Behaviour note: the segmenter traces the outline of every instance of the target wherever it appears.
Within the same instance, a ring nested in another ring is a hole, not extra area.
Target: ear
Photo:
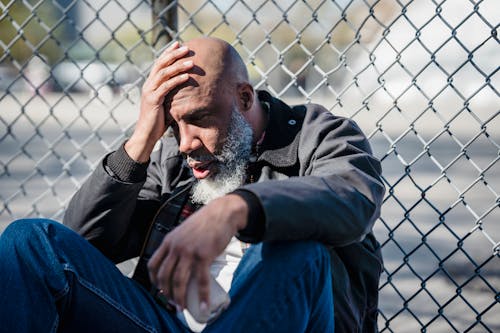
[[[248,83],[242,83],[238,85],[238,103],[241,111],[245,112],[248,111],[252,108],[254,101],[254,91],[252,86]]]

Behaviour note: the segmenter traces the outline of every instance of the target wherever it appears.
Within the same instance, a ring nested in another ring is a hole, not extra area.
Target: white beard
[[[233,108],[227,139],[223,146],[220,154],[215,155],[217,160],[218,168],[217,173],[207,178],[199,180],[194,186],[191,200],[195,203],[206,204],[212,200],[220,197],[235,190],[244,183],[246,176],[246,167],[251,155],[251,148],[253,135],[253,131],[250,125],[239,111],[235,108]]]

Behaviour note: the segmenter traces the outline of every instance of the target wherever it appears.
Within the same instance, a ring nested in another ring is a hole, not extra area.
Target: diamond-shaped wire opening
[[[96,165],[102,158],[105,154],[109,153],[111,149],[102,136],[102,133],[106,131],[101,131],[94,136],[90,137],[82,144],[81,149],[82,156],[86,157],[90,165]],[[112,135],[111,133],[106,133],[106,136],[111,137],[116,137],[116,134]],[[109,137],[108,139],[110,142],[111,140]],[[116,149],[118,147],[112,147]]]
[[[455,114],[446,125],[450,134],[453,138],[455,140],[462,146],[477,136],[477,134],[482,132],[484,124],[482,124],[480,120],[470,108],[464,107]]]
[[[417,40],[413,39],[401,49],[399,63],[410,72],[416,75],[422,71],[424,66],[427,66],[428,64],[425,60],[431,61],[431,55]]]
[[[415,74],[415,86],[419,88],[424,95],[428,98],[434,98],[440,95],[442,91],[446,89],[449,84],[448,81],[449,76],[442,70],[436,62],[430,62],[419,72]]]
[[[421,331],[424,332],[442,331],[445,332],[459,332],[459,329],[457,329],[456,324],[453,320],[449,320],[447,316],[443,314],[442,309],[438,310],[438,315],[436,315],[428,322],[423,326],[422,325]]]
[[[22,148],[23,153],[32,159],[36,161],[40,160],[46,154],[49,147],[47,143],[44,138],[38,134],[31,137],[31,138],[23,143]]]
[[[475,310],[461,294],[457,296],[449,301],[442,310],[444,317],[448,320],[452,322],[455,327],[461,327],[465,326],[469,323],[473,323],[477,314]]]
[[[427,193],[434,185],[436,181],[441,175],[441,170],[434,162],[426,151],[421,151],[417,157],[411,163],[409,167],[409,176],[412,181],[418,188],[422,189],[422,197],[428,201]]]
[[[15,162],[16,157],[19,157],[22,143],[14,136],[9,134],[2,137],[2,147],[6,153],[2,153],[2,165],[0,177],[7,179],[11,179],[16,175],[18,175],[18,169],[16,169],[16,165],[12,164],[14,160]],[[16,180],[20,180],[16,176]]]
[[[497,138],[487,136],[484,132],[481,133],[471,141],[470,141],[464,146],[464,150],[466,151],[468,158],[482,170],[486,169],[497,157],[500,149],[499,144],[495,141]]]
[[[443,42],[443,39],[449,38],[451,31],[451,27],[439,17],[435,15],[428,21],[423,24],[418,30],[416,34],[421,45],[432,53],[439,49]]]
[[[336,108],[335,113],[347,117],[352,117],[361,111],[365,106],[362,101],[363,101],[363,94],[358,87],[354,81],[352,81],[349,83],[339,91],[339,94],[337,100],[343,108],[341,109]]]
[[[422,325],[419,320],[417,316],[411,311],[413,310],[406,308],[408,307],[403,306],[401,310],[396,313],[395,316],[387,320],[387,322],[382,324],[381,327],[386,329],[380,329],[380,332],[400,332],[406,330],[413,332],[418,332]]]
[[[484,22],[478,14],[470,14],[467,19],[461,22],[456,28],[456,38],[460,41],[461,45],[469,51],[475,50],[478,46],[483,44],[483,42],[491,37],[492,27]]]
[[[430,106],[431,110],[435,115],[440,120],[438,124],[442,128],[455,117],[464,109],[464,99],[451,85],[447,85],[444,89],[440,91],[437,95],[432,97],[430,103],[432,103]]]
[[[398,53],[402,51],[415,40],[415,36],[416,28],[408,24],[408,20],[403,16],[401,16],[395,20],[391,24],[388,31],[389,31],[385,37],[384,40],[391,45],[392,48]]]
[[[383,118],[387,111],[391,109],[394,105],[394,102],[390,95],[383,88],[379,88],[375,91],[364,101],[369,109],[363,116],[356,120],[364,123],[362,128],[366,130],[366,134],[371,138],[377,137],[381,138],[384,137],[385,131],[379,129],[379,120]],[[384,130],[392,134],[397,131],[395,127],[391,127],[387,126]],[[385,137],[382,142],[389,141]],[[367,129],[370,125],[371,130]],[[377,154],[376,156],[382,156]],[[366,74],[371,75],[372,73]]]
[[[474,10],[474,3],[467,0],[458,0],[454,2],[445,1],[439,4],[439,14],[442,19],[448,24],[453,27],[457,26],[461,23],[468,18],[468,17]]]
[[[398,241],[393,238],[394,232],[389,231],[388,235],[389,237],[382,245],[382,252],[384,259],[385,257],[384,264],[384,268],[388,277],[392,280],[392,275],[401,267],[401,263],[403,262],[405,254],[401,248],[401,246]]]
[[[432,55],[434,62],[448,75],[455,72],[460,65],[467,61],[469,53],[465,50],[463,46],[454,38],[448,38]]]
[[[498,222],[500,218],[500,209],[499,205],[498,200],[494,203],[492,203],[490,207],[481,216],[482,229],[480,233],[484,241],[485,247],[488,242],[490,246],[491,253],[493,253],[495,248],[498,247],[498,239],[500,239],[500,229],[498,225]]]
[[[482,330],[489,330],[494,329],[495,331],[498,327],[498,319],[497,314],[500,308],[498,300],[493,300],[487,308],[482,309],[481,313],[477,316],[475,321],[466,329],[472,331],[477,329]]]
[[[380,80],[384,80],[384,87],[390,91],[395,97],[401,96],[413,83],[413,78],[409,72],[400,64],[396,61],[385,69],[383,73],[380,76]]]
[[[451,84],[454,89],[460,94],[466,98],[470,98],[476,93],[478,89],[477,85],[470,84],[473,82],[485,82],[486,80],[485,75],[484,75],[477,71],[476,67],[469,62],[464,62],[452,75],[451,79],[453,80]]]
[[[446,170],[446,167],[456,159],[462,152],[462,145],[458,142],[447,132],[442,132],[429,141],[427,145],[428,149],[428,153],[433,161],[442,173]]]
[[[436,111],[435,107],[429,101],[428,106],[423,108],[415,111],[420,111],[420,113],[415,115],[415,119],[411,125],[413,130],[421,141],[425,144],[423,151],[428,151],[427,146],[432,143],[441,136],[446,135],[446,131],[444,131],[443,126],[444,122],[440,116]]]
[[[58,194],[49,189],[43,193],[32,201],[31,207],[31,211],[28,212],[28,216],[51,216],[57,211],[63,208],[63,204],[58,200],[54,203],[54,194]],[[60,198],[57,195],[56,198]]]
[[[258,21],[253,20],[246,25],[239,33],[238,36],[239,40],[244,41],[239,43],[240,47],[246,50],[247,55],[248,56],[244,57],[245,53],[241,53],[243,58],[243,59],[247,59],[252,60],[253,53],[266,38],[267,32]],[[250,38],[254,36],[256,38]]]
[[[496,1],[492,0],[487,0],[489,1],[482,1],[481,3],[477,3],[474,7],[475,14],[479,16],[482,20],[488,24],[488,25],[493,26],[496,24],[498,16],[500,13],[500,9]]]
[[[498,93],[492,88],[499,85],[486,85],[474,94],[468,101],[468,107],[473,110],[475,115],[479,120],[480,123],[485,125],[489,127],[489,126],[484,123],[490,120],[496,118],[498,120],[500,112],[495,102],[499,100]],[[491,127],[494,128],[499,128],[497,127]]]
[[[392,106],[386,110],[382,117],[377,121],[377,125],[381,131],[386,132],[391,136],[394,141],[402,132],[407,131],[410,123],[408,119],[404,117],[400,109],[396,106]]]
[[[470,162],[465,155],[461,155],[461,156],[454,159],[448,166],[445,171],[447,177],[455,188],[461,193],[474,183],[479,176],[479,171]]]

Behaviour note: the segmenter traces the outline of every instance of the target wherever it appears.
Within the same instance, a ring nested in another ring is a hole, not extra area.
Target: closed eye
[[[209,127],[210,125],[210,117],[214,114],[208,110],[204,109],[200,109],[198,110],[194,110],[190,112],[183,117],[183,121],[187,122],[186,123],[201,127]]]

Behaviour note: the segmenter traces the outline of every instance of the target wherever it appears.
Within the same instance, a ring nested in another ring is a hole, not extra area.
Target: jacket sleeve
[[[99,165],[72,198],[65,212],[63,223],[74,230],[85,238],[111,260],[115,262],[120,262],[139,255],[151,221],[159,205],[161,189],[161,178],[159,165],[160,151],[153,152],[147,171],[147,176],[143,175],[139,177],[131,170],[125,180],[121,180],[108,165],[108,159],[118,151],[106,156]]]
[[[380,177],[381,169],[379,161],[373,157],[368,141],[356,124],[351,120],[334,116],[324,108],[316,106],[306,114],[300,135],[299,147],[297,152],[300,166],[299,176],[283,180],[272,180],[247,185],[242,188],[250,191],[259,199],[265,215],[265,229],[262,240],[287,240],[310,239],[318,240],[333,246],[343,246],[363,239],[371,230],[374,222],[379,216],[385,189]]]

